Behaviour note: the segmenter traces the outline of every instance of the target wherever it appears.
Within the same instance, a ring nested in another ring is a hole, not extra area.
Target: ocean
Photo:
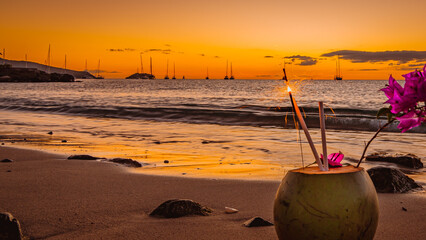
[[[83,153],[105,157],[126,157],[148,164],[135,172],[164,175],[184,175],[190,177],[207,177],[274,180],[281,179],[285,171],[312,163],[313,158],[302,131],[295,129],[291,107],[284,82],[280,80],[138,80],[106,79],[102,80],[85,79],[74,83],[0,83],[0,140],[8,145],[14,145],[70,154]],[[386,97],[380,90],[388,81],[333,81],[308,80],[291,82],[293,95],[305,114],[308,127],[319,152],[321,148],[318,113],[318,101],[323,101],[326,107],[328,148],[329,153],[341,151],[345,154],[345,163],[355,164],[360,157],[365,143],[386,120],[376,118],[377,109],[385,106]],[[426,155],[426,125],[401,134],[394,124],[387,132],[382,132],[369,148],[369,153],[380,151],[395,153],[413,153],[424,159]],[[408,172],[415,177],[423,179],[425,174],[423,170]],[[384,163],[363,163],[368,168]],[[52,130],[52,135],[46,134]]]

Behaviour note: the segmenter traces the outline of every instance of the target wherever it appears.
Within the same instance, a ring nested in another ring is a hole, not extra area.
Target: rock
[[[164,163],[167,163],[165,164],[169,163],[169,160],[164,160]]]
[[[54,132],[50,131],[46,134],[52,135],[53,133]]]
[[[404,207],[402,207],[403,212],[404,211],[406,211],[408,210]]]
[[[5,213],[0,213],[0,239],[9,240],[19,240],[23,238],[19,221],[10,214],[11,213],[3,212]]]
[[[109,159],[108,161],[125,165],[125,166],[137,168],[142,167],[142,164],[138,162],[131,159],[123,158],[112,158],[114,159]]]
[[[169,218],[176,218],[189,215],[196,215],[207,216],[213,211],[207,207],[203,206],[198,203],[191,200],[183,199],[172,199],[163,203],[154,210],[148,215],[153,216]]]
[[[67,140],[63,140],[60,142],[64,143],[67,143]]]
[[[225,213],[230,214],[236,213],[240,210],[234,209],[236,208],[225,207]]]
[[[95,160],[100,159],[102,158],[95,157],[88,155],[72,155],[70,156],[66,159],[73,160]]]
[[[254,227],[267,226],[271,226],[274,225],[270,222],[265,220],[260,217],[255,217],[246,221],[243,225],[246,227]]]
[[[419,185],[412,179],[407,176],[398,169],[382,167],[376,167],[370,169],[367,171],[375,186],[377,193],[404,193],[417,188],[423,188]]]
[[[375,161],[388,162],[398,164],[403,166],[412,168],[416,169],[423,168],[423,164],[419,157],[413,154],[397,154],[393,155],[381,152],[380,152],[369,155],[366,158],[367,161]]]
[[[4,159],[0,161],[1,162],[7,163],[8,162],[13,162],[13,160],[9,159]]]

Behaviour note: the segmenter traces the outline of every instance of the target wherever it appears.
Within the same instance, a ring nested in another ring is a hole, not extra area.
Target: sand
[[[276,239],[274,227],[247,228],[242,226],[243,222],[255,216],[259,216],[273,222],[272,210],[274,197],[279,184],[277,181],[262,181],[202,179],[179,177],[167,177],[130,173],[126,167],[104,162],[77,160],[66,160],[67,156],[37,151],[0,146],[0,160],[5,158],[14,159],[13,163],[0,163],[0,210],[12,213],[21,223],[24,235],[37,239],[220,239]],[[375,239],[426,239],[426,194],[422,192],[405,194],[379,194],[380,217]],[[148,216],[149,212],[166,200],[174,198],[191,199],[215,210],[211,217],[195,216],[172,219],[153,218]],[[224,207],[231,207],[241,210],[235,214],[224,214]]]

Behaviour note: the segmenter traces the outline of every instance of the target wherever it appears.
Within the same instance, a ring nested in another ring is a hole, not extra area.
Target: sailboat
[[[228,76],[228,61],[227,59],[226,68],[226,74],[224,78],[224,80],[228,80],[229,79]]]
[[[207,68],[207,73],[205,79],[208,80],[209,80],[209,76],[208,67]]]
[[[231,75],[229,79],[233,80],[234,79],[235,79],[233,75],[232,66],[232,61],[230,66],[231,74]]]
[[[172,79],[176,79],[175,72],[175,62],[174,65],[174,74],[172,78]]]
[[[95,79],[104,79],[104,77],[100,75],[100,58],[98,62],[97,75],[96,74]]]
[[[128,79],[155,79],[155,77],[156,76],[152,75],[152,59],[150,56],[150,73],[145,73],[144,71],[142,57],[142,52],[140,55],[140,65],[141,73],[139,73],[139,69],[138,67],[136,73],[133,74],[125,78]]]
[[[166,77],[165,75],[164,79],[169,79],[168,74],[168,73],[169,59],[168,61],[167,59],[167,68]]]
[[[342,80],[342,77],[340,72],[340,68],[339,55],[337,55],[336,68],[336,74],[334,78],[334,80]]]

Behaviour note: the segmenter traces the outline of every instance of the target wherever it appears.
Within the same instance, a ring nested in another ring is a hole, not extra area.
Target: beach
[[[14,160],[12,163],[0,163],[0,211],[12,213],[21,223],[24,235],[36,239],[254,239],[276,239],[274,227],[245,228],[242,223],[253,217],[258,216],[273,222],[272,210],[273,200],[280,181],[236,180],[156,176],[130,172],[128,168],[105,162],[81,160],[66,160],[67,155],[10,147],[0,146],[0,159],[8,158]],[[424,239],[426,236],[424,220],[426,216],[426,196],[424,192],[403,194],[378,194],[380,214],[378,228],[374,239]],[[164,201],[175,198],[184,199],[191,199],[213,209],[212,216],[190,216],[173,219],[155,218],[147,215]],[[234,207],[240,211],[234,214],[225,214],[224,207]]]

